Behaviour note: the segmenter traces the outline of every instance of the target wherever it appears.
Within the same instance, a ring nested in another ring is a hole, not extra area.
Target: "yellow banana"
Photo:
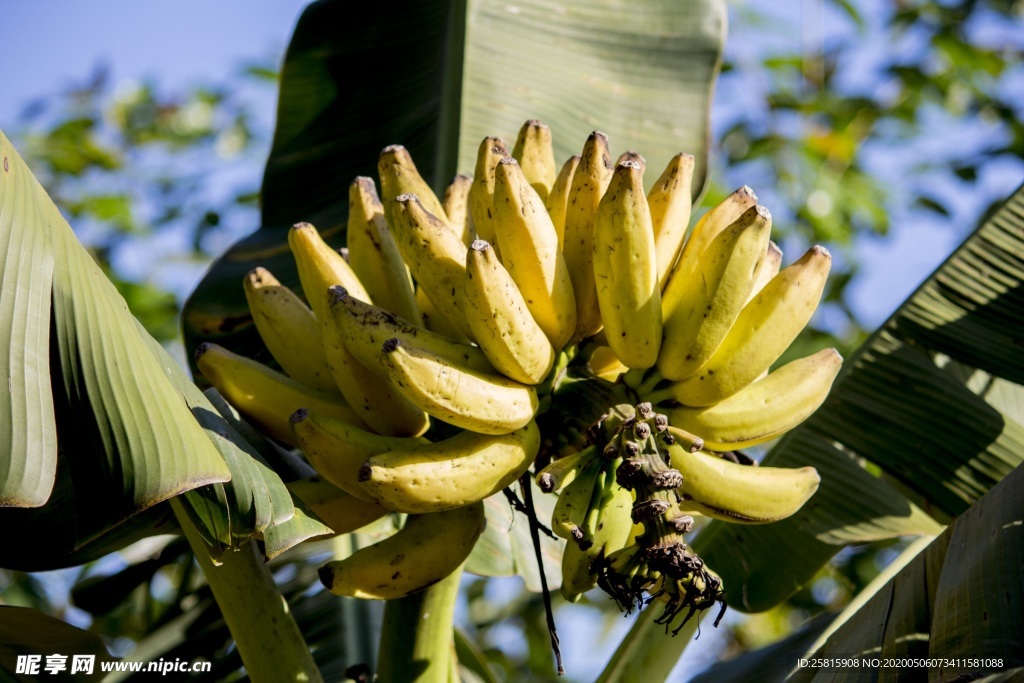
[[[749,187],[743,186],[735,191],[718,204],[705,213],[697,222],[681,249],[676,263],[664,288],[662,303],[664,316],[668,318],[677,302],[685,293],[693,272],[697,269],[704,252],[714,238],[723,230],[733,223],[748,209],[756,204],[758,198]]]
[[[645,368],[654,365],[658,357],[662,335],[662,315],[654,238],[638,163],[626,161],[618,166],[598,210],[594,238],[593,268],[601,317],[608,343],[621,362],[631,368]]]
[[[553,152],[551,131],[548,126],[537,120],[528,120],[520,130],[511,156],[518,161],[527,180],[543,202],[548,196],[556,178],[557,170]]]
[[[835,349],[825,349],[812,355],[792,361],[720,402],[705,408],[677,407],[664,410],[672,424],[701,436],[709,450],[730,451],[749,447],[776,437],[797,426],[813,413],[825,399],[841,366],[842,358]]]
[[[469,195],[469,207],[477,237],[495,245],[494,208],[495,165],[503,158],[508,157],[509,153],[501,138],[489,137],[482,141],[479,148],[473,180]]]
[[[514,159],[507,158],[500,161],[495,169],[494,198],[495,230],[502,262],[522,293],[531,314],[555,348],[560,349],[572,336],[576,327],[576,305],[568,267],[559,248],[557,234],[541,199],[528,183],[525,175]]]
[[[546,493],[556,492],[573,481],[590,461],[599,455],[596,445],[590,445],[583,449],[554,460],[546,467],[536,474],[535,480],[539,488]]]
[[[583,538],[582,526],[594,492],[603,468],[607,463],[603,457],[595,457],[587,460],[574,479],[565,485],[559,495],[552,512],[551,529],[556,535],[571,541],[578,541]]]
[[[416,304],[413,284],[408,268],[403,260],[385,217],[383,208],[372,179],[367,177],[358,177],[349,185],[349,207],[347,241],[351,267],[373,301],[378,305],[416,324],[421,322],[419,310]]]
[[[390,145],[382,150],[378,159],[378,171],[381,183],[381,191],[385,213],[389,224],[393,225],[392,214],[394,202],[398,196],[405,194],[415,194],[424,208],[442,223],[449,226],[448,217],[441,202],[432,189],[419,173],[408,151],[401,145]]]
[[[780,248],[772,241],[770,241],[763,257],[758,263],[755,271],[751,290],[748,296],[748,302],[770,281],[780,272],[783,254]]]
[[[539,384],[548,374],[554,364],[555,350],[534,318],[517,286],[486,241],[476,240],[471,245],[467,255],[464,300],[466,318],[480,347],[495,368],[505,376],[525,384]]]
[[[469,207],[469,194],[473,179],[468,175],[457,174],[446,188],[443,200],[443,207],[448,217],[450,226],[458,235],[461,231],[461,238],[464,244],[469,245],[475,238],[475,232]]]
[[[326,480],[362,500],[375,500],[360,486],[358,478],[359,470],[369,457],[392,450],[426,445],[431,443],[423,438],[389,437],[370,432],[314,410],[301,409],[294,412],[290,419],[290,428],[294,435],[292,442],[301,448],[310,464]]]
[[[563,165],[545,201],[545,207],[550,217],[558,239],[559,251],[563,250],[564,240],[565,220],[568,202],[568,198],[571,188],[574,174],[580,162],[581,156],[573,155]]]
[[[472,333],[463,311],[463,287],[467,247],[454,233],[438,219],[426,211],[415,195],[405,194],[396,198],[393,209],[393,226],[398,247],[418,284],[439,314],[464,336],[472,340]],[[350,294],[362,300],[368,301],[350,289]]]
[[[679,507],[682,512],[693,512],[724,521],[753,524],[763,524],[787,518],[799,510],[818,488],[821,479],[814,467],[790,468],[764,467],[741,465],[705,452],[691,453],[672,445],[669,449],[671,467],[683,475],[683,484],[676,490],[680,497]]]
[[[229,351],[217,344],[203,343],[196,350],[196,362],[199,370],[224,398],[249,420],[275,439],[293,446],[295,442],[289,423],[289,418],[298,408],[309,408],[364,429],[367,424],[337,395],[325,394],[298,382],[257,362]]]
[[[338,389],[327,369],[323,350],[318,338],[319,325],[311,309],[290,289],[283,285],[265,268],[259,267],[247,273],[244,282],[244,289],[249,308],[259,334],[270,353],[290,377],[317,390],[332,394],[339,394]]]
[[[658,262],[659,284],[663,292],[681,250],[691,215],[692,205],[692,178],[695,162],[694,157],[689,154],[679,153],[672,158],[647,195],[657,250]]]
[[[447,577],[459,568],[468,556],[486,524],[482,502],[473,505],[442,512],[410,516],[403,527],[393,535],[377,543],[358,550],[346,559],[330,562],[319,570],[320,579],[327,589],[338,595],[369,599],[389,600],[399,598],[421,590]]]
[[[422,288],[417,285],[415,294],[418,307],[420,311],[424,327],[429,331],[443,337],[449,338],[468,345],[469,339],[464,335],[440,313],[429,299]]]
[[[413,324],[381,308],[361,301],[352,296],[343,287],[335,287],[330,290],[331,298],[329,302],[331,317],[348,350],[365,366],[385,378],[387,374],[382,358],[382,345],[387,339],[395,337],[431,351],[450,360],[457,365],[463,365],[480,372],[493,373],[495,369],[479,347],[463,343]]]
[[[677,383],[673,388],[673,394],[684,406],[699,407],[712,405],[736,393],[754,381],[778,359],[811,318],[822,295],[830,265],[830,254],[824,247],[814,246],[792,265],[779,272],[743,309],[725,338],[705,365],[694,375]]]
[[[629,371],[628,367],[621,363],[610,347],[602,344],[597,346],[594,349],[588,361],[588,366],[593,374],[610,382],[614,382],[623,374]]]
[[[465,506],[487,498],[515,482],[532,464],[540,446],[540,433],[536,423],[531,421],[526,427],[504,435],[485,435],[465,431],[438,443],[389,451],[369,458],[362,467],[359,477],[362,487],[381,504],[396,511],[414,514],[440,511]]]
[[[432,352],[393,338],[386,341],[383,346],[385,364],[391,380],[411,402],[438,419],[461,428],[485,434],[504,434],[526,426],[533,418],[539,406],[535,388],[496,374],[484,374],[454,363]]]
[[[602,133],[595,131],[589,137],[584,146],[580,161],[573,176],[566,209],[563,248],[564,257],[569,269],[577,312],[577,330],[574,338],[582,339],[599,331],[602,326],[593,269],[595,224],[599,205],[612,177],[613,169],[608,149],[607,137]]]
[[[333,530],[335,534],[343,534],[355,531],[379,519],[392,511],[374,502],[368,502],[350,494],[320,477],[313,477],[289,482],[285,485],[296,496],[323,522]]]
[[[362,364],[348,349],[336,325],[329,302],[324,305],[326,310],[321,326],[321,337],[328,368],[346,401],[373,430],[383,435],[403,437],[421,435],[430,427],[428,415],[403,397],[400,391],[386,382],[382,382],[378,374]],[[331,297],[330,290],[325,295],[325,301]]]
[[[762,259],[769,241],[771,218],[767,209],[759,205],[749,209],[732,225],[717,236],[704,252],[697,267],[693,272],[686,290],[664,322],[664,337],[657,367],[665,378],[679,380],[691,376],[703,366],[722,342],[748,300],[758,264]]]
[[[315,227],[308,223],[298,223],[290,229],[288,237],[289,245],[295,259],[301,284],[307,300],[318,320],[323,320],[325,296],[329,287],[333,285],[342,285],[361,300],[372,302],[358,277],[342,256],[324,241]]]

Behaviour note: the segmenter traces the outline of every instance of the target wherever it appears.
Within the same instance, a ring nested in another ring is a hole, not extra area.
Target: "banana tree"
[[[0,394],[6,441],[0,517],[15,534],[0,554],[0,565],[29,571],[81,564],[147,535],[183,531],[206,574],[214,599],[201,604],[224,615],[225,624],[208,642],[222,642],[227,628],[252,678],[311,680],[370,657],[348,638],[348,651],[318,647],[368,615],[351,603],[324,603],[327,594],[305,595],[316,580],[295,549],[297,576],[279,593],[258,555],[274,556],[309,538],[330,532],[281,483],[301,475],[302,464],[249,430],[216,395],[199,392],[128,315],[5,139],[0,223],[7,262],[0,284],[5,328],[17,333],[0,342],[11,391]],[[595,127],[612,133],[616,144],[643,151],[656,169],[680,148],[695,153],[694,196],[700,195],[707,164],[707,110],[724,33],[724,3],[644,3],[644,13],[624,4],[571,3],[554,15],[547,6],[468,1],[408,8],[400,23],[384,15],[355,27],[340,1],[322,0],[309,6],[296,30],[283,68],[277,132],[263,183],[263,226],[220,258],[189,301],[183,318],[188,346],[213,341],[253,358],[267,357],[249,315],[241,279],[254,265],[266,266],[286,284],[299,285],[287,248],[287,227],[301,220],[313,222],[339,246],[345,242],[346,182],[358,175],[373,175],[378,150],[397,141],[407,146],[436,189],[457,171],[471,171],[478,141],[488,134],[510,135],[528,118],[543,118],[555,132],[555,153],[562,159]],[[773,525],[749,528],[712,522],[693,544],[722,576],[733,607],[757,612],[785,600],[846,544],[938,531],[1012,471],[1021,461],[1018,358],[1009,329],[1021,321],[1019,194],[957,253],[851,361],[821,412],[774,447],[764,464],[817,467],[823,485],[800,514]],[[458,661],[486,679],[487,667],[449,623],[455,584],[449,579],[409,598],[389,602],[385,611],[378,670],[399,681],[419,674],[443,681],[455,659],[448,655],[453,637]],[[507,504],[495,497],[486,501],[490,523],[466,567],[482,574],[520,574],[534,591],[557,573],[558,544],[543,542],[523,520],[509,529]],[[605,680],[656,680],[667,676],[690,637],[668,638],[646,610],[607,667]],[[168,615],[150,652],[184,652],[189,623],[204,623],[203,613]],[[572,385],[580,412],[610,398],[585,379]],[[1005,605],[991,605],[1000,625],[1021,628]],[[46,553],[29,552],[40,536],[53,539]],[[1007,605],[1019,604],[1020,586],[1009,583]],[[538,572],[533,550],[539,544],[548,571]],[[1019,547],[1019,539],[999,537],[997,549]],[[917,467],[925,443],[930,467]],[[957,440],[936,438],[952,425]],[[651,73],[639,86],[634,73]],[[76,526],[57,523],[73,515]]]

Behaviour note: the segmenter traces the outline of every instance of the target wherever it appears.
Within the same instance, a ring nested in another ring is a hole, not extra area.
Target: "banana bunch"
[[[301,290],[292,290],[263,268],[252,270],[242,282],[252,316],[275,368],[207,343],[196,352],[199,370],[237,409],[276,441],[301,449],[321,479],[304,486],[336,530],[350,531],[387,510],[411,515],[405,527],[393,537],[323,569],[326,586],[342,594],[387,599],[420,589],[459,567],[481,530],[480,501],[517,482],[538,460],[561,454],[536,475],[542,491],[560,492],[550,528],[565,539],[562,592],[571,601],[598,584],[624,604],[641,604],[643,591],[666,597],[669,612],[724,603],[720,583],[681,542],[694,513],[741,523],[764,523],[790,515],[818,486],[814,469],[777,471],[738,465],[715,454],[761,443],[795,427],[823,402],[842,361],[832,348],[769,370],[814,314],[829,270],[829,254],[817,246],[784,270],[781,251],[770,241],[771,216],[745,186],[705,213],[688,234],[694,157],[676,154],[648,192],[643,187],[644,159],[628,151],[613,164],[606,135],[595,131],[577,155],[557,166],[547,125],[528,120],[512,148],[493,136],[480,142],[474,176],[456,176],[440,198],[422,178],[404,146],[390,145],[378,157],[380,196],[373,178],[359,177],[349,185],[348,248],[344,254],[330,247],[313,225],[298,223],[288,232]],[[535,418],[558,401],[558,384],[570,365],[612,382],[636,410],[610,406],[611,416],[584,434],[568,424],[544,434]],[[389,582],[387,566],[408,549],[400,579]]]

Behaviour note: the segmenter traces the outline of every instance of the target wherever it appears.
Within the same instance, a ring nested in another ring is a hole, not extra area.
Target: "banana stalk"
[[[236,552],[225,552],[219,565],[214,564],[200,535],[177,499],[171,499],[171,506],[204,574],[224,617],[250,679],[255,683],[267,682],[300,681],[311,683],[322,682],[322,678],[308,647],[285,601],[254,543],[250,542]]]

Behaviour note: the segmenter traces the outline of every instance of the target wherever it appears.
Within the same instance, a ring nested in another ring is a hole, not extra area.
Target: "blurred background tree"
[[[729,39],[713,112],[714,158],[706,206],[741,184],[750,184],[773,213],[784,252],[793,256],[814,242],[826,242],[835,257],[832,281],[808,345],[836,344],[845,353],[855,347],[1024,176],[1024,32],[1020,32],[1024,3],[1007,0],[885,3],[880,0],[814,0],[792,5],[753,0],[731,5]],[[239,236],[257,226],[260,176],[271,132],[240,93],[242,83],[273,89],[276,65],[259,63],[178,93],[153,80],[122,88],[108,67],[96,66],[75,85],[28,103],[18,119],[1,124],[143,324],[170,348],[177,348],[179,306],[211,259]],[[700,665],[776,640],[817,612],[838,610],[898,552],[902,544],[888,542],[843,550],[810,586],[774,611],[750,617],[733,616],[727,637],[705,631],[709,646],[687,651]],[[550,657],[539,596],[519,591],[512,581],[473,580],[466,583],[463,618],[468,631],[506,680],[546,680]],[[0,571],[0,587],[7,603],[32,605],[59,615],[67,604],[66,588],[80,570],[66,580],[51,584],[32,576]],[[574,612],[607,616],[586,626],[609,643],[627,626],[609,601],[598,595],[588,607],[572,606]],[[177,590],[172,584],[191,574],[177,565],[146,587],[145,599],[165,606]],[[131,639],[147,631],[145,623],[109,620],[103,632]],[[570,665],[570,678],[585,681],[601,668],[598,656],[591,670]]]

